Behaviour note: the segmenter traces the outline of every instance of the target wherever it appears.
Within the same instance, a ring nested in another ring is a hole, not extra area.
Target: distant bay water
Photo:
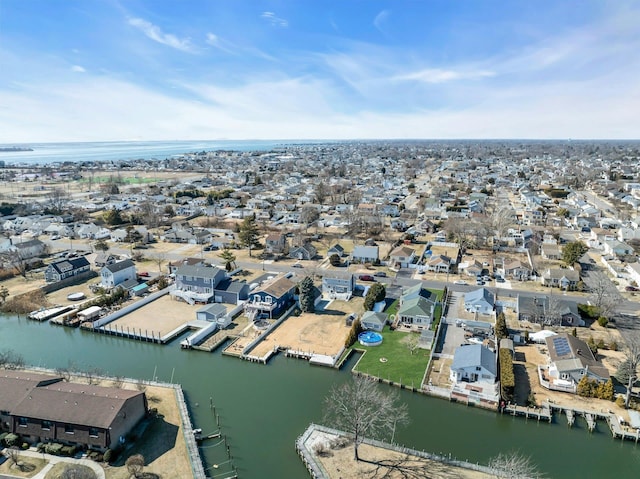
[[[0,152],[0,161],[4,161],[6,165],[14,165],[25,164],[29,165],[48,164],[61,162],[106,161],[148,159],[156,159],[160,160],[185,153],[193,153],[203,151],[228,150],[239,151],[267,151],[284,146],[328,143],[327,141],[263,140],[230,140],[204,141],[136,141],[100,142],[37,143],[29,144],[5,144],[0,147],[19,147],[30,148],[34,151],[20,151]]]

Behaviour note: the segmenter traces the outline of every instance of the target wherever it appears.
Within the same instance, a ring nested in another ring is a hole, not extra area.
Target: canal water
[[[0,350],[11,349],[22,353],[29,364],[50,368],[65,367],[71,362],[82,368],[100,368],[110,375],[159,380],[181,384],[190,407],[193,423],[207,434],[218,430],[210,402],[214,404],[221,431],[227,437],[233,462],[241,479],[309,478],[295,452],[294,442],[310,422],[321,422],[324,399],[332,385],[347,381],[349,372],[308,365],[305,361],[276,356],[267,366],[248,362],[214,353],[180,350],[179,340],[164,346],[108,336],[36,322],[12,316],[0,316]],[[501,452],[517,451],[531,456],[549,478],[611,477],[636,478],[640,472],[640,445],[613,440],[606,424],[599,421],[596,433],[589,434],[584,423],[578,420],[571,430],[562,417],[557,424],[538,423],[461,405],[400,390],[402,401],[408,404],[412,423],[396,431],[396,443],[485,464],[489,458]],[[216,476],[228,467],[225,445],[211,439],[201,450],[209,476]]]

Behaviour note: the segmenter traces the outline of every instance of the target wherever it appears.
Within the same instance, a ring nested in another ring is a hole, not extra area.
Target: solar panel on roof
[[[571,351],[569,344],[566,338],[564,337],[555,337],[557,338],[553,338],[554,347],[558,356],[562,356],[570,353]]]

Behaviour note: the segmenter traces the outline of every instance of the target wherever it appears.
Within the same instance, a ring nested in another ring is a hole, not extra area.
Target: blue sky
[[[0,142],[209,139],[533,138],[640,138],[640,3],[636,1],[606,1],[362,0],[220,0],[194,1],[132,0],[0,0]]]

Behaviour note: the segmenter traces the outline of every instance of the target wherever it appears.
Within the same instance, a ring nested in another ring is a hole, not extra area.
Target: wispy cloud
[[[377,30],[378,30],[383,33],[387,33],[383,31],[383,27],[390,14],[391,13],[387,10],[383,10],[378,13],[374,19],[373,24]]]
[[[193,52],[194,48],[189,38],[180,38],[173,34],[164,33],[161,28],[144,19],[132,17],[128,19],[128,23],[141,31],[149,38],[159,43],[176,49],[182,51],[189,52]]]
[[[231,43],[222,39],[217,35],[211,32],[207,32],[205,42],[209,45],[219,50],[223,51],[227,53],[233,53],[234,47]]]
[[[284,28],[288,27],[288,20],[278,17],[274,12],[266,11],[261,14],[262,18],[269,22],[272,26]]]
[[[86,72],[86,69],[84,67],[77,65],[73,65],[71,68],[71,69],[73,72],[84,73]]]
[[[485,70],[473,70],[469,71],[448,69],[424,69],[419,71],[414,72],[403,75],[396,76],[392,79],[400,81],[415,81],[434,84],[460,80],[474,80],[496,76],[494,72]]]

